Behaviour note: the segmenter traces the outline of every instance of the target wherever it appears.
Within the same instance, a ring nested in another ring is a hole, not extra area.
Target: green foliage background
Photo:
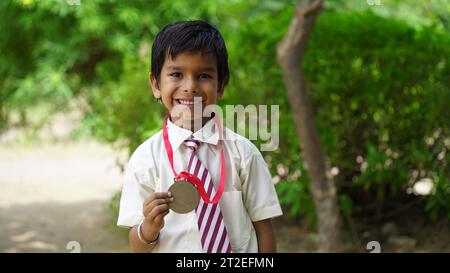
[[[289,216],[308,220],[314,226],[315,212],[309,189],[309,179],[304,169],[291,113],[280,70],[276,63],[276,46],[283,36],[292,17],[296,1],[216,0],[183,1],[177,0],[143,1],[115,1],[111,0],[79,1],[32,0],[2,0],[0,4],[0,131],[12,128],[11,115],[18,114],[20,126],[26,126],[33,109],[44,106],[45,112],[38,124],[45,124],[54,112],[65,111],[72,100],[81,99],[87,102],[80,134],[84,132],[108,143],[127,147],[130,152],[159,129],[164,109],[153,100],[148,82],[151,45],[156,34],[164,25],[178,20],[206,19],[217,25],[225,38],[229,52],[231,79],[220,105],[251,104],[280,105],[280,147],[276,151],[263,153],[276,181],[280,198]],[[318,19],[303,64],[315,110],[315,120],[330,164],[339,173],[335,176],[342,212],[350,217],[355,207],[373,203],[382,204],[393,201],[395,205],[412,199],[423,198],[407,193],[416,181],[426,178],[433,179],[434,194],[424,197],[425,209],[432,219],[450,219],[450,175],[448,151],[450,147],[449,121],[450,117],[450,5],[448,1],[382,1],[382,6],[371,6],[365,1],[325,1],[325,9]]]

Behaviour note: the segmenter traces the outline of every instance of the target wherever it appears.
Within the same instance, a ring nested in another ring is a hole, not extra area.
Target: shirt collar
[[[169,119],[167,119],[167,126],[169,138],[173,151],[177,150],[180,145],[186,140],[190,138],[191,136],[195,139],[201,142],[217,145],[219,138],[219,134],[215,123],[213,118],[207,121],[203,127],[194,133],[191,131],[180,127],[176,125]]]

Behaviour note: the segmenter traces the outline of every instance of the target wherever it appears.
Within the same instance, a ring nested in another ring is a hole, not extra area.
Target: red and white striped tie
[[[200,234],[203,251],[207,253],[228,253],[233,252],[229,240],[227,230],[225,226],[220,208],[219,203],[213,204],[206,204],[201,197],[196,209],[198,227]],[[202,181],[205,190],[210,198],[215,196],[215,188],[208,170],[202,162],[198,158],[195,153],[200,144],[199,140],[189,139],[184,142],[192,151],[188,167],[188,172],[198,177]]]

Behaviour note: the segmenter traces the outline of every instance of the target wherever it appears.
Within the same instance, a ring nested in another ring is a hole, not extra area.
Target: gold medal
[[[171,185],[168,191],[172,193],[174,200],[169,206],[174,212],[182,214],[187,213],[193,210],[197,205],[199,201],[200,197],[199,193],[195,186],[184,179],[176,181]]]

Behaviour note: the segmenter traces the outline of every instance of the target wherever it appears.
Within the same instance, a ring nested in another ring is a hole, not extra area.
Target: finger
[[[157,198],[169,198],[171,197],[171,193],[169,192],[156,192],[154,194],[156,199]]]
[[[170,209],[166,211],[161,214],[161,217],[164,218],[170,211]]]
[[[167,210],[167,211],[161,214],[156,216],[154,219],[155,226],[156,225],[160,225],[162,226],[164,222],[164,220],[163,220],[166,215],[171,211],[169,210]]]
[[[150,212],[146,218],[151,221],[155,221],[153,220],[159,215],[161,215],[170,210],[168,204],[162,204],[153,208],[151,212]]]
[[[143,212],[144,216],[147,216],[153,209],[153,208],[163,204],[166,204],[171,202],[171,200],[170,198],[167,198],[163,199],[157,199],[153,200],[150,204],[148,204],[144,207]]]
[[[163,198],[169,198],[171,197],[171,193],[169,192],[154,192],[147,197],[144,202],[144,206],[145,206],[153,201],[153,200]]]
[[[153,201],[149,205],[149,207],[154,207],[158,206],[162,204],[168,204],[172,202],[173,200],[173,198],[164,198],[160,199],[157,199]]]

